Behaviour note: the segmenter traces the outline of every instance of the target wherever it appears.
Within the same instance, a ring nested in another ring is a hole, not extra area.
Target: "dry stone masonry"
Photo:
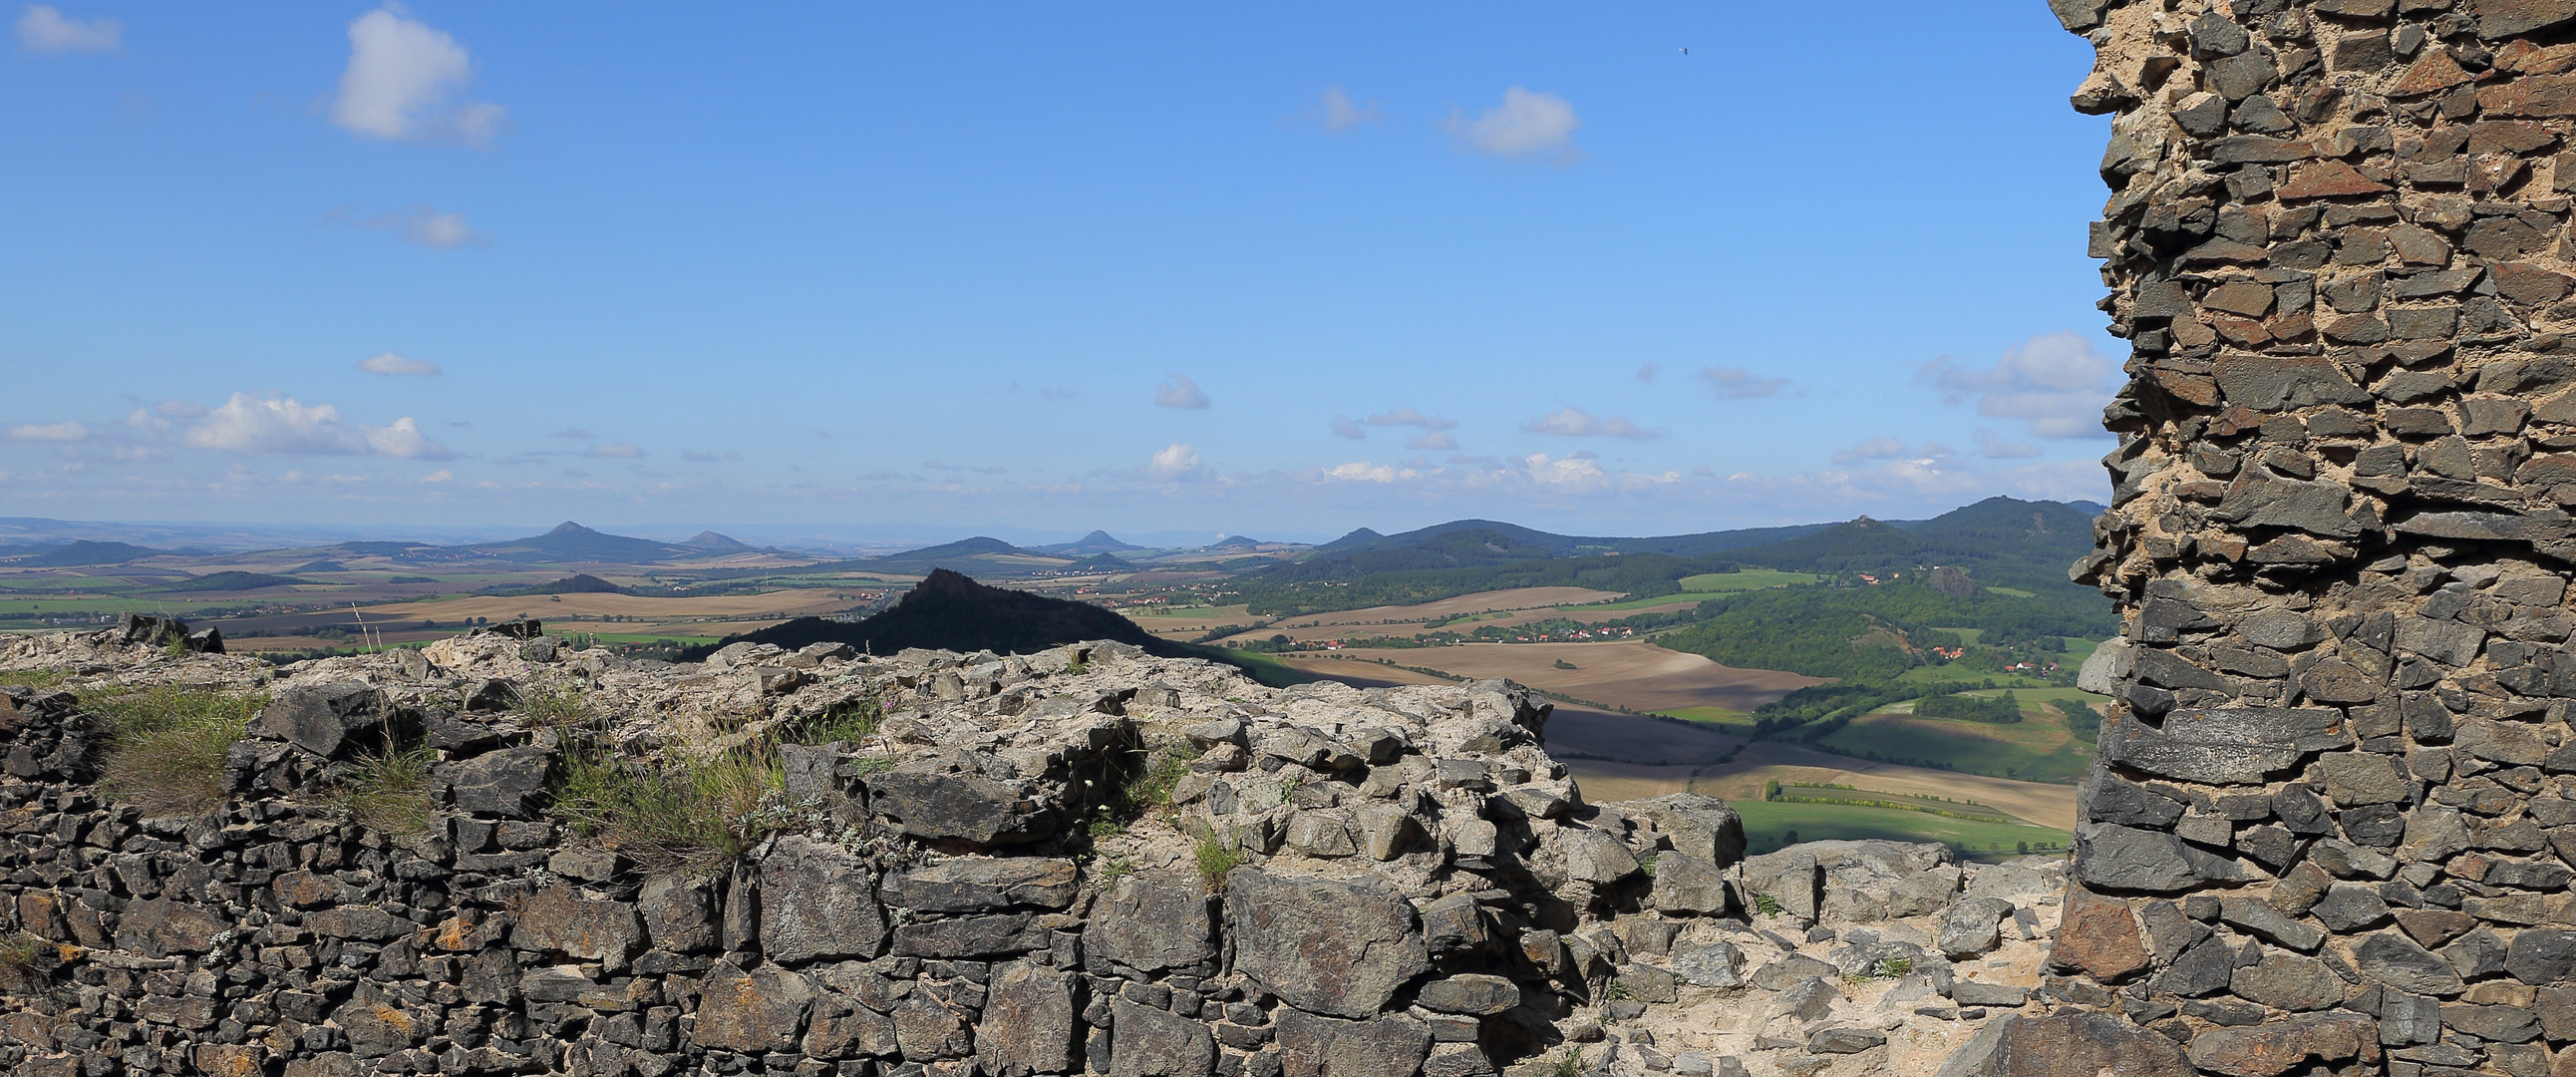
[[[0,1070],[37,1077],[185,1074],[340,1077],[371,1073],[900,1077],[1539,1077],[1556,1072],[1693,1077],[1853,1077],[1931,1073],[2009,1014],[2041,1012],[2034,993],[2066,883],[2054,859],[1962,865],[1941,845],[1818,841],[1748,858],[1736,813],[1704,795],[1591,804],[1541,741],[1550,705],[1510,682],[1365,690],[1329,683],[1270,690],[1222,666],[1091,643],[1027,656],[734,646],[701,664],[630,663],[515,627],[408,651],[270,667],[248,657],[185,652],[147,631],[0,641],[0,668],[70,675],[63,689],[0,688]],[[554,816],[569,732],[540,718],[567,691],[585,698],[621,751],[643,760],[777,741],[786,790],[758,808],[769,832],[742,857],[701,871],[647,871]],[[115,687],[258,688],[270,700],[225,760],[226,800],[201,814],[146,814],[97,781],[117,734],[83,702]],[[352,821],[331,791],[388,738],[433,748],[430,826],[395,835]],[[1177,771],[1169,806],[1117,827],[1109,790],[1166,764]],[[874,735],[817,746],[782,734],[866,699],[883,709]]]
[[[2098,62],[2073,104],[2114,119],[2100,173],[2112,192],[2090,250],[2103,260],[2112,333],[2131,342],[2130,380],[2107,411],[2114,507],[2097,522],[2098,551],[2075,569],[2120,603],[2126,633],[2087,665],[2087,685],[2119,698],[2085,794],[2049,997],[2061,1012],[1996,1028],[1960,1073],[2576,1075],[2576,930],[2567,889],[2576,855],[2569,574],[2576,559],[2576,247],[2568,229],[2576,161],[2576,0],[2050,0],[2064,26],[2095,44]]]

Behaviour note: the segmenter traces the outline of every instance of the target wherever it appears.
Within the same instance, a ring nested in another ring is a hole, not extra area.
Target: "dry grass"
[[[370,753],[358,759],[359,771],[336,793],[335,802],[351,821],[399,837],[414,837],[427,833],[435,816],[435,806],[430,796],[430,770],[437,754],[426,746],[416,745],[406,748]]]
[[[223,772],[227,750],[242,737],[245,725],[268,702],[265,695],[163,687],[95,696],[84,700],[85,707],[110,719],[116,731],[116,745],[105,766],[104,784],[111,797],[156,816],[207,811],[224,800]]]
[[[644,871],[716,872],[785,822],[784,775],[774,746],[747,746],[709,755],[684,758],[659,766],[601,749],[568,752],[563,781],[556,794],[555,813],[583,833],[620,852]]]

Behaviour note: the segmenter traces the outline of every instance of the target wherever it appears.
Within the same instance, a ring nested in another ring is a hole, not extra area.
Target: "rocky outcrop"
[[[1928,1072],[1999,1016],[2027,1011],[2061,882],[2053,862],[1962,865],[1943,847],[1824,841],[1745,860],[1742,824],[1722,801],[1690,794],[1594,805],[1542,746],[1548,704],[1510,682],[1363,691],[1329,683],[1273,691],[1204,661],[1154,659],[1105,642],[1020,656],[729,647],[702,664],[624,663],[515,627],[394,654],[318,660],[285,669],[98,635],[0,642],[0,667],[69,674],[68,691],[0,690],[0,1066],[46,1076],[212,1072],[323,1077],[360,1073],[1030,1075],[1533,1077],[1563,1063],[1630,1075]],[[223,763],[228,798],[196,815],[149,816],[94,784],[113,733],[78,702],[104,685],[256,688],[268,701]],[[647,770],[713,757],[775,759],[777,790],[729,820],[748,841],[740,856],[672,862],[585,834],[557,798],[607,757]],[[393,834],[354,820],[339,793],[386,743],[428,750],[424,827]],[[2235,971],[2312,991],[2305,966]],[[2528,943],[2496,960],[2533,968],[2557,959]],[[595,720],[563,721],[573,699]]]
[[[2057,17],[2096,46],[2097,64],[2073,104],[2114,118],[2100,173],[2113,193],[2092,236],[2114,334],[2130,340],[2129,383],[2110,407],[2112,507],[2097,523],[2098,550],[2074,570],[2119,602],[2125,632],[2086,663],[2084,685],[2117,697],[2084,798],[2050,997],[2070,1009],[2045,1027],[1996,1031],[1979,1073],[2062,1072],[2092,1064],[2253,1077],[2290,1073],[2566,1073],[2576,1061],[2576,1024],[2546,1018],[2571,985],[2559,951],[2576,806],[2568,797],[2568,699],[2576,697],[2567,581],[2576,560],[2576,360],[2566,346],[2576,274],[2565,231],[2576,186],[2575,6],[2558,0],[2051,0]]]

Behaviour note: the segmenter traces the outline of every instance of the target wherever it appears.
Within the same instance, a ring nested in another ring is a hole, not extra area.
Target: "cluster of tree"
[[[2011,691],[2007,689],[2001,697],[1991,698],[1946,694],[1921,697],[1915,704],[1914,713],[1924,717],[1996,724],[2019,724],[2023,719],[2020,704]]]
[[[1882,681],[1929,660],[1923,647],[1958,644],[1955,634],[1935,634],[1935,626],[1977,628],[2001,638],[2077,637],[2101,638],[2116,632],[2117,622],[2098,593],[2009,595],[1985,589],[1963,596],[1946,593],[1907,577],[1875,586],[1812,585],[1733,593],[1699,604],[1692,624],[1657,639],[1665,647],[1702,654],[1724,665],[1785,670],[1813,676]]]

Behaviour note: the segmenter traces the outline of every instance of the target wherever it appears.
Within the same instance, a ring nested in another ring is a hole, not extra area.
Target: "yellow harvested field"
[[[1442,617],[1489,612],[1551,608],[1558,605],[1608,601],[1622,597],[1622,593],[1575,587],[1538,587],[1482,592],[1417,605],[1373,607],[1355,610],[1306,615],[1282,619],[1273,629],[1341,625],[1370,625],[1393,622],[1421,622]]]
[[[1165,638],[1194,639],[1213,629],[1229,625],[1250,624],[1254,619],[1243,604],[1215,607],[1187,607],[1179,609],[1138,607],[1115,610],[1150,633]]]
[[[1659,766],[1621,763],[1593,760],[1563,760],[1576,780],[1585,800],[1592,803],[1644,799],[1673,793],[1692,791],[1692,777],[1699,768],[1687,766]]]
[[[1776,742],[1759,742],[1749,745],[1733,762],[1702,771],[1696,790],[1726,799],[1759,799],[1766,780],[1778,780],[1785,784],[1840,784],[1889,793],[1971,800],[2035,824],[2063,830],[2072,829],[2076,821],[2076,788],[2064,785],[2027,782],[1865,761]]]
[[[1474,678],[1502,676],[1545,690],[1641,711],[1661,711],[1710,706],[1746,711],[1821,680],[1781,671],[1739,669],[1720,665],[1698,655],[1669,650],[1641,639],[1602,643],[1474,644],[1394,652],[1395,661]],[[1575,666],[1571,669],[1557,668],[1559,660]]]
[[[542,620],[595,619],[614,616],[650,621],[763,618],[782,619],[836,612],[854,605],[853,592],[829,589],[784,589],[760,593],[671,598],[633,596],[607,593],[515,596],[472,596],[432,602],[414,602],[362,607],[361,612],[372,619],[453,621],[467,617],[485,617],[499,622],[524,615]]]

